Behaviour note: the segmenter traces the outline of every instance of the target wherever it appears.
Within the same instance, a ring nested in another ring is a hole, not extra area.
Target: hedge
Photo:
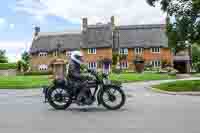
[[[20,76],[20,75],[27,76],[33,76],[36,75],[34,76],[41,75],[52,75],[53,73],[49,71],[41,72],[36,72],[32,71],[30,72],[26,72],[17,74]]]
[[[12,69],[16,69],[17,67],[16,63],[0,63],[0,70],[5,70]]]

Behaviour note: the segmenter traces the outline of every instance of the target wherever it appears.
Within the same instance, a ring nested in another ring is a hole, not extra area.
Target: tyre
[[[48,95],[48,101],[50,105],[54,108],[58,110],[64,110],[70,106],[72,102],[72,98],[69,92],[65,89],[61,87],[54,87],[50,89],[49,88]]]
[[[108,87],[101,92],[100,97],[101,104],[105,107],[110,110],[115,110],[119,109],[125,104],[126,98],[124,91],[119,87],[110,86]]]

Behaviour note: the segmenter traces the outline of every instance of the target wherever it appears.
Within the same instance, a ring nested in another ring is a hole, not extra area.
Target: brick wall
[[[96,61],[101,58],[102,59],[106,58],[111,59],[112,59],[112,48],[97,48],[96,50],[96,54],[88,54],[88,49],[82,49],[82,51],[84,55],[84,60],[85,62],[89,62]]]
[[[146,49],[148,48],[144,49],[142,54],[141,55],[145,60],[146,64],[147,63],[153,60],[165,60],[172,64],[172,53],[170,49],[168,48],[161,48],[160,53],[152,53],[150,48]],[[133,61],[136,57],[136,56],[135,52],[133,48],[129,48],[128,51],[128,55],[127,60],[129,65],[129,69],[134,69],[134,65]]]
[[[146,49],[145,48],[142,54],[141,54],[145,60],[146,62],[146,63],[151,61],[154,60],[166,60],[171,63],[172,63],[172,53],[170,49],[168,48],[161,48],[161,49],[160,53],[152,53],[150,48]],[[106,59],[104,58],[111,59],[112,59],[112,48],[97,48],[96,50],[96,54],[88,54],[88,49],[82,49],[81,51],[83,52],[84,56],[85,63],[86,62],[96,62],[100,59]],[[32,55],[31,60],[31,70],[34,71],[38,71],[38,69],[39,65],[46,64],[44,65],[49,65],[51,61],[57,58],[53,53],[48,53],[48,56],[38,56],[38,54],[36,54]],[[133,48],[129,48],[128,51],[128,58],[127,56],[128,65],[129,69],[132,69],[133,71],[134,67],[133,60],[135,59],[136,55]],[[61,58],[66,60],[68,59],[66,55],[66,51],[61,54],[60,55]],[[49,69],[50,71],[50,68]]]
[[[38,65],[44,65],[42,64],[47,65],[49,66],[51,62],[52,61],[58,58],[62,58],[63,59],[68,60],[67,56],[66,55],[66,51],[61,53],[60,52],[60,57],[56,56],[55,56],[53,52],[47,54],[49,55],[45,56],[39,56],[38,53],[36,54],[31,55],[31,71],[39,71],[38,67],[40,66]],[[51,69],[52,68],[48,67],[48,71],[51,71]]]

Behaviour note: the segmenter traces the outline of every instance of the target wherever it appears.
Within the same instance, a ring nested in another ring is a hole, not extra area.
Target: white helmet
[[[82,64],[83,62],[82,58],[83,56],[82,52],[78,51],[73,51],[71,55],[71,60],[74,61],[79,64]]]

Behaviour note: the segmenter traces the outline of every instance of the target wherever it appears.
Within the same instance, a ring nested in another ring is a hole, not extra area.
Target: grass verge
[[[1,76],[0,79],[0,89],[26,89],[42,87],[44,85],[48,85],[49,83],[49,81],[48,76]]]
[[[156,88],[160,90],[174,92],[190,92],[194,91],[195,92],[200,91],[200,80],[189,80],[187,81],[177,81],[166,83],[165,83],[158,85],[154,85],[153,88]]]

